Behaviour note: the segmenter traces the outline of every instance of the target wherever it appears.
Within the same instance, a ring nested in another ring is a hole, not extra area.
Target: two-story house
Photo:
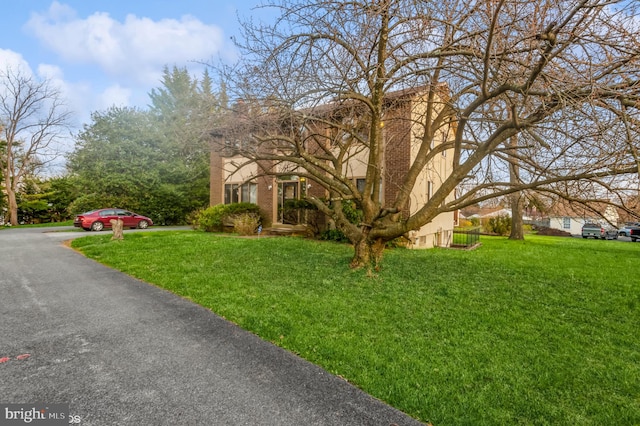
[[[253,162],[235,152],[231,143],[217,142],[212,144],[211,161],[210,204],[246,202],[259,204],[271,226],[293,226],[303,224],[304,218],[287,214],[287,206],[291,201],[303,199],[307,196],[328,197],[327,191],[318,183],[295,172],[297,168],[285,162],[267,161]],[[380,202],[384,205],[394,200],[411,165],[415,160],[422,142],[423,128],[420,124],[424,119],[427,92],[424,88],[393,92],[385,98],[386,107],[382,132],[385,147],[380,186]],[[451,150],[445,149],[435,155],[422,171],[411,191],[409,205],[404,206],[405,211],[412,213],[425,204],[451,172],[453,157]],[[450,246],[456,217],[453,211],[438,215],[434,220],[408,235],[411,248],[428,248],[436,246]],[[368,149],[361,144],[352,144],[344,157],[343,176],[348,179],[361,191],[364,186],[368,160]],[[438,140],[432,143],[431,149],[451,139],[452,129],[439,132]],[[327,140],[331,139],[330,134],[334,129],[324,129],[319,121],[315,131],[327,131]],[[337,106],[330,104],[320,108],[335,115]],[[322,226],[331,226],[330,221],[325,221]],[[226,138],[223,131],[216,137]],[[269,175],[269,171],[276,172],[279,176]],[[444,85],[438,90],[447,90]]]

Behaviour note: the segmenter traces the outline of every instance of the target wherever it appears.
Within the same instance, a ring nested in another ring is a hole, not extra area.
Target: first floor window
[[[246,183],[244,184],[225,184],[224,195],[224,203],[227,204],[243,202],[252,203],[257,204],[257,183]]]
[[[570,229],[571,225],[571,219],[568,217],[564,217],[563,220],[563,228],[566,229]]]
[[[250,203],[257,204],[257,184],[253,183],[248,183],[241,186],[241,201]]]
[[[238,189],[239,185],[237,184],[225,184],[224,201],[225,204],[237,203],[239,199]]]
[[[356,178],[355,181],[356,184],[356,188],[361,194],[364,193],[365,188],[366,184],[366,179],[364,178]],[[379,202],[383,203],[382,202],[383,195],[382,190],[382,179],[380,179],[379,192]]]

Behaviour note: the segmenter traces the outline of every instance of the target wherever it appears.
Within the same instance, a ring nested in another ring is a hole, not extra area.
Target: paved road
[[[236,327],[207,310],[167,292],[100,265],[63,246],[62,241],[85,233],[50,232],[40,229],[0,230],[0,403],[70,403],[70,415],[81,419],[81,425],[352,425],[415,425],[419,423],[311,364]]]

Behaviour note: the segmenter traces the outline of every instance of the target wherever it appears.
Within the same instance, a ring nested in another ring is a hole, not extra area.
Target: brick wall
[[[385,114],[385,124],[383,130],[383,134],[386,143],[385,148],[384,193],[384,201],[386,205],[391,205],[397,196],[400,186],[406,177],[411,158],[410,145],[411,140],[410,101],[399,103],[395,108],[388,110]]]
[[[274,223],[276,219],[275,215],[277,214],[275,205],[277,192],[277,183],[275,178],[271,176],[262,176],[256,180],[257,186],[257,195],[258,203],[265,216],[266,221],[263,225],[267,227]],[[262,161],[258,163],[258,169],[270,170],[273,165],[272,161]]]
[[[210,206],[216,205],[224,202],[223,193],[224,184],[223,179],[223,167],[222,169],[223,162],[219,151],[213,148],[217,145],[212,144],[212,147],[210,155],[210,198],[209,202]]]

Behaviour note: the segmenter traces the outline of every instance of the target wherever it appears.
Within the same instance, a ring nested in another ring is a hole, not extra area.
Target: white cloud
[[[65,105],[65,109],[71,112],[72,127],[79,129],[83,123],[89,123],[91,112],[99,110],[104,110],[114,106],[130,106],[132,98],[133,89],[123,87],[119,84],[115,83],[105,89],[100,93],[95,93],[95,87],[88,81],[71,82],[66,79],[63,71],[59,66],[48,64],[39,64],[35,73],[21,54],[12,51],[0,49],[0,73],[8,72],[19,73],[26,77],[34,77],[42,81],[47,81],[51,87],[59,91],[60,95],[59,99]]]
[[[117,84],[107,88],[100,94],[99,99],[99,109],[104,110],[109,108],[112,106],[116,106],[120,107],[129,105],[131,100],[132,92],[130,89],[122,87]]]
[[[25,73],[27,75],[32,75],[33,73],[27,61],[23,57],[22,55],[11,50],[0,49],[0,71],[5,72],[8,70],[15,72]]]
[[[68,98],[68,95],[71,91],[69,85],[64,79],[64,75],[62,69],[54,65],[40,64],[37,68],[37,72],[34,72],[29,63],[25,60],[21,54],[8,50],[0,49],[0,73],[8,72],[15,76],[16,75],[26,78],[32,78],[38,81],[46,82],[49,87],[58,91],[61,95],[59,100],[63,101]]]
[[[48,64],[40,64],[38,67],[38,75],[44,79],[55,81],[59,81],[63,80],[64,74],[61,68],[57,66]]]
[[[220,28],[205,24],[194,17],[186,15],[178,19],[166,19],[155,21],[148,18],[128,15],[123,22],[116,21],[107,13],[97,12],[85,18],[79,18],[73,9],[66,5],[54,2],[45,14],[33,14],[26,26],[42,43],[70,63],[97,65],[109,75],[131,83],[157,83],[162,69],[165,65],[187,66],[191,61],[208,60],[221,51],[224,43],[223,34]]]

